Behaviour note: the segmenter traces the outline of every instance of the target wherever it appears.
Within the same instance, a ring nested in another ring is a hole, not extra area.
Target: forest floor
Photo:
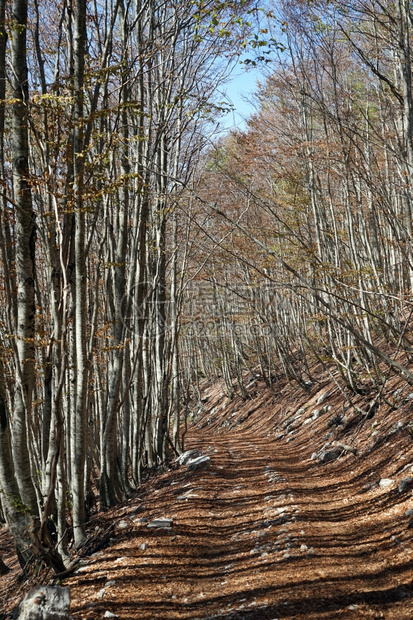
[[[286,382],[274,393],[257,380],[249,386],[251,399],[227,398],[218,385],[205,387],[204,409],[186,436],[186,448],[197,448],[212,459],[209,468],[198,472],[174,465],[146,481],[134,498],[108,512],[94,515],[90,527],[89,555],[84,555],[80,569],[61,584],[71,588],[71,616],[74,620],[112,618],[149,620],[202,619],[249,620],[287,618],[305,620],[379,618],[405,620],[413,619],[413,521],[404,513],[413,506],[412,488],[413,442],[410,433],[413,395],[390,382],[386,394],[398,403],[394,409],[383,406],[368,420],[354,407],[347,407],[338,389],[320,374],[318,383],[307,393]],[[0,618],[6,618],[27,587],[17,583],[18,568],[5,527],[0,532],[0,553],[13,571],[0,579]],[[174,519],[171,528],[148,528],[148,524],[157,517]],[[323,455],[331,449],[332,461],[322,463]],[[362,406],[361,398],[352,404]]]

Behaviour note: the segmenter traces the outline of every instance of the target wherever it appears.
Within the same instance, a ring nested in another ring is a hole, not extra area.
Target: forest
[[[106,510],[134,493],[147,473],[183,452],[188,424],[202,411],[201,381],[222,379],[229,399],[236,393],[248,400],[248,380],[259,376],[275,393],[281,376],[305,392],[313,385],[312,364],[321,364],[348,403],[363,395],[362,416],[395,403],[385,386],[395,374],[412,387],[413,185],[413,12],[409,0],[279,0],[272,2],[204,0],[104,0],[0,0],[0,518],[12,532],[21,567],[29,574],[39,559],[60,574],[69,564],[72,551],[84,545],[90,512]],[[219,90],[239,63],[263,67],[255,98],[255,110],[243,129],[223,133],[219,123],[232,108]]]

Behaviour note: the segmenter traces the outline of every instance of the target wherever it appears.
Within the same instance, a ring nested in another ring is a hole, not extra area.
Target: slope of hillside
[[[71,618],[76,619],[113,617],[144,620],[203,619],[293,619],[362,618],[411,619],[413,615],[413,590],[411,579],[413,564],[413,445],[411,429],[413,394],[389,382],[386,397],[395,401],[395,409],[382,404],[372,416],[361,397],[350,406],[336,386],[320,373],[319,383],[306,393],[287,381],[278,385],[275,394],[257,379],[249,384],[250,400],[225,398],[219,385],[204,386],[204,408],[190,428],[185,448],[196,448],[212,459],[208,469],[190,472],[187,467],[174,465],[146,482],[132,500],[102,515],[96,515],[90,525],[90,538],[79,570],[63,582],[72,592]],[[14,571],[0,579],[0,618],[6,618],[27,585],[19,591],[17,561],[10,556],[10,539],[3,528],[0,551]],[[172,527],[148,528],[153,519],[171,518]]]

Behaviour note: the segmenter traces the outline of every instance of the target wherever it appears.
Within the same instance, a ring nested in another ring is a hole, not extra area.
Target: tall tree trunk
[[[403,94],[403,101],[404,113],[403,117],[404,129],[404,141],[406,168],[404,172],[408,180],[405,187],[404,222],[406,229],[406,250],[408,261],[407,267],[410,281],[410,288],[413,289],[413,270],[412,219],[413,183],[413,105],[412,82],[411,47],[411,34],[410,7],[411,3],[407,0],[399,0],[398,5],[399,39],[399,68],[401,83]]]
[[[83,195],[84,191],[84,155],[83,151],[84,143],[83,121],[84,111],[84,68],[86,37],[86,0],[75,0],[74,37],[74,141],[73,167],[74,173],[73,188],[75,215],[74,257],[75,265],[75,309],[74,316],[76,371],[76,399],[71,431],[72,469],[73,522],[75,544],[78,548],[84,541],[86,537],[85,528],[85,494],[84,473],[86,461],[87,403],[88,372],[86,328],[87,314],[87,290],[85,244],[85,216]]]
[[[116,428],[120,404],[120,392],[125,354],[124,333],[126,302],[125,294],[126,286],[126,261],[129,206],[129,179],[130,175],[129,152],[129,140],[128,117],[126,109],[129,102],[129,82],[127,45],[128,41],[129,24],[123,3],[120,4],[120,12],[123,30],[123,54],[124,72],[122,76],[121,101],[122,109],[120,113],[122,148],[120,165],[121,173],[125,180],[119,191],[119,203],[116,221],[116,237],[113,260],[112,273],[113,307],[112,327],[113,345],[112,357],[108,375],[108,395],[106,409],[102,422],[102,451],[100,494],[100,500],[102,508],[107,508],[115,504],[119,498],[116,492],[116,479],[119,479],[119,471],[117,467],[117,455]]]
[[[12,111],[13,171],[14,198],[16,210],[16,267],[17,285],[16,374],[12,439],[16,478],[24,504],[35,514],[37,510],[36,494],[31,475],[30,458],[28,446],[28,429],[31,416],[33,391],[35,384],[35,244],[36,232],[29,176],[28,117],[28,82],[26,58],[27,0],[14,0],[13,4],[11,45],[13,106]]]

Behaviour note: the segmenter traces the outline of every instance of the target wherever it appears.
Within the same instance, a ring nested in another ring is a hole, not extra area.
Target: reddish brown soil
[[[400,494],[396,485],[411,472],[413,461],[413,442],[406,426],[412,416],[412,401],[403,401],[409,390],[399,398],[400,406],[391,411],[383,405],[372,419],[361,421],[353,408],[346,411],[348,427],[328,425],[335,414],[343,412],[343,398],[333,384],[321,383],[308,394],[287,383],[276,396],[262,384],[256,384],[248,401],[224,398],[219,387],[208,387],[205,396],[205,410],[191,429],[186,447],[198,447],[212,459],[210,468],[202,472],[189,472],[186,467],[172,468],[144,484],[135,498],[103,515],[97,515],[91,526],[91,541],[106,539],[109,546],[84,559],[80,571],[63,582],[72,590],[72,619],[102,619],[108,610],[120,618],[147,620],[204,619],[246,620],[288,618],[305,620],[379,618],[405,620],[413,619],[413,532],[404,511],[413,505],[412,491]],[[0,540],[0,552],[14,571],[0,580],[0,609],[6,613],[23,593],[16,590],[17,563],[10,553],[10,542],[4,532]],[[310,456],[327,442],[340,441],[359,451],[357,455],[345,451],[336,462],[321,464]],[[141,518],[173,517],[172,529],[152,530]],[[293,432],[285,435],[285,427],[298,409],[305,409]],[[313,411],[328,404],[332,407],[316,420],[303,424]],[[382,478],[393,478],[393,484],[383,489],[376,484]],[[331,394],[323,404],[316,405],[317,398],[327,391]],[[398,386],[389,384],[386,394],[389,400]],[[403,422],[404,429],[396,428],[396,422]]]

